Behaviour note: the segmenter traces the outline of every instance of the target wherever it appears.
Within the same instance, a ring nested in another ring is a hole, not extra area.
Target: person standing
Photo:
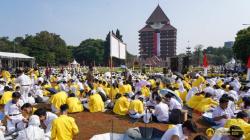
[[[74,118],[67,116],[68,106],[67,104],[64,104],[60,106],[60,111],[61,115],[56,119],[52,122],[51,139],[54,140],[72,140],[74,135],[76,135],[79,131],[78,127],[75,122]]]
[[[17,70],[17,74],[18,76],[15,81],[15,83],[19,84],[20,86],[21,99],[25,102],[23,103],[28,103],[29,101],[29,94],[31,87],[31,81],[30,77],[25,74],[24,74],[23,70]]]

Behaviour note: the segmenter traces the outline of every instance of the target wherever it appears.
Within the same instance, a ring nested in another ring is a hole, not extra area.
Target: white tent
[[[34,59],[34,57],[31,57],[24,54],[18,53],[3,52],[0,52],[0,58],[11,58],[26,59]]]
[[[72,65],[78,65],[78,64],[75,59],[74,60],[71,64]]]
[[[18,53],[4,52],[0,52],[0,67],[7,67],[24,66],[25,64],[29,66],[33,66],[35,62],[35,58],[24,54]]]
[[[124,138],[124,134],[112,133],[105,133],[103,134],[95,135],[89,140],[123,140]]]

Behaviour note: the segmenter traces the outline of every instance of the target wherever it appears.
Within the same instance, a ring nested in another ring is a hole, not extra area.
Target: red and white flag
[[[208,66],[208,62],[206,54],[204,52],[203,59],[203,64],[204,72],[204,76],[207,76]]]
[[[250,56],[248,57],[247,70],[247,76],[246,80],[249,81],[250,81]]]

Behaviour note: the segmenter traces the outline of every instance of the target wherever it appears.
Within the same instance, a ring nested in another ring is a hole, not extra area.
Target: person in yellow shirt
[[[246,123],[248,122],[248,114],[246,112],[242,111],[238,113],[237,114],[237,115],[235,119],[231,119],[227,120],[227,121],[224,126],[226,128],[230,128],[232,126],[239,126],[243,131],[245,135],[250,133],[250,124]]]
[[[116,101],[114,106],[113,111],[115,114],[122,115],[126,115],[128,112],[129,105],[130,103],[128,97],[129,99],[129,95],[126,93]]]
[[[126,85],[125,85],[121,83],[119,85],[119,93],[122,94],[122,95],[126,93]]]
[[[149,98],[151,94],[150,89],[150,85],[146,85],[148,86],[143,86],[141,89],[141,91],[144,97],[145,97]]]
[[[4,87],[4,92],[0,100],[0,104],[4,105],[12,99],[12,93],[11,89],[7,86]]]
[[[138,119],[142,117],[142,115],[143,117],[145,113],[144,112],[143,98],[141,95],[139,98],[132,101],[131,102],[129,108],[129,115],[131,118]]]
[[[51,136],[51,140],[72,140],[75,135],[79,133],[79,130],[77,124],[75,122],[74,118],[67,116],[67,112],[69,107],[68,106],[67,104],[64,104],[60,106],[60,111],[61,115],[57,118],[53,120],[52,125]]]
[[[76,94],[70,94],[68,99],[67,97],[66,103],[69,107],[69,108],[68,112],[71,113],[82,112],[83,110],[83,105],[79,99],[74,95]]]
[[[90,95],[88,103],[88,107],[86,108],[88,108],[90,112],[104,112],[104,103],[100,95],[98,93],[97,94],[95,90],[92,90],[91,93],[93,95]]]
[[[201,99],[198,103],[194,108],[196,110],[200,112],[205,112],[209,110],[213,107],[215,107],[219,105],[219,103],[215,101],[211,98],[213,96],[209,93],[206,93],[205,96],[205,98]]]
[[[53,93],[57,92],[55,91],[50,92],[55,95],[52,95],[50,99],[50,100],[52,112],[53,112],[57,113],[59,110],[61,105],[65,104],[68,97],[66,92],[65,91],[61,91],[55,94]]]

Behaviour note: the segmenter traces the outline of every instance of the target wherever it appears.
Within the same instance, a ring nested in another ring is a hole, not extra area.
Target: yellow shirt
[[[141,89],[142,95],[145,97],[150,97],[151,93],[150,94],[150,89],[145,86],[144,85]]]
[[[143,113],[144,110],[143,103],[138,99],[131,101],[129,108],[130,112],[132,110],[137,113],[141,113],[139,114]]]
[[[187,91],[186,90],[182,92],[181,93],[179,89],[180,98],[181,98],[183,102],[186,101]]]
[[[226,128],[230,128],[230,126],[235,125],[235,126],[239,126],[244,132],[245,135],[250,133],[250,124],[249,124],[242,119],[231,119],[227,120],[227,121],[224,126]]]
[[[120,87],[119,85],[119,92],[122,96],[125,92],[126,94],[126,86],[125,85],[121,85]]]
[[[117,93],[119,93],[119,89],[117,88],[113,88],[113,86],[110,90],[109,98],[113,101],[114,100]]]
[[[76,135],[79,131],[74,119],[74,118],[64,115],[62,115],[57,118],[53,120],[52,124],[51,135],[51,139],[54,140],[72,140],[74,135]]]
[[[106,95],[106,96],[111,97],[109,96],[110,94],[110,88],[106,87],[104,87],[103,90],[105,91]]]
[[[89,104],[89,111],[92,112],[103,112],[104,110],[104,103],[100,95],[98,94],[94,94],[90,96],[89,99],[88,106]]]
[[[65,104],[66,102],[67,97],[67,93],[63,91],[61,91],[57,93],[52,96],[50,100],[51,104],[54,105],[55,108],[59,110],[61,105]]]
[[[197,106],[194,107],[194,109],[200,112],[205,112],[209,110],[209,108],[210,110],[212,106],[218,106],[219,104],[219,103],[210,98],[205,98],[201,100],[200,100],[197,105]]]
[[[130,103],[128,99],[125,97],[123,96],[119,98],[115,103],[113,110],[114,113],[120,115],[126,115],[128,112],[129,105]]]
[[[4,92],[2,97],[0,101],[0,104],[3,104],[4,105],[12,99],[12,92],[11,91],[8,91]]]
[[[198,95],[200,96],[195,95],[191,97],[189,101],[187,101],[187,103],[188,107],[193,108],[198,105],[201,100],[205,98],[203,95]]]
[[[67,97],[66,103],[69,107],[68,111],[69,113],[82,112],[83,110],[83,106],[80,100],[76,97],[69,97],[68,99]]]
[[[149,81],[153,89],[154,88],[156,87],[156,81],[154,79],[150,79]]]

